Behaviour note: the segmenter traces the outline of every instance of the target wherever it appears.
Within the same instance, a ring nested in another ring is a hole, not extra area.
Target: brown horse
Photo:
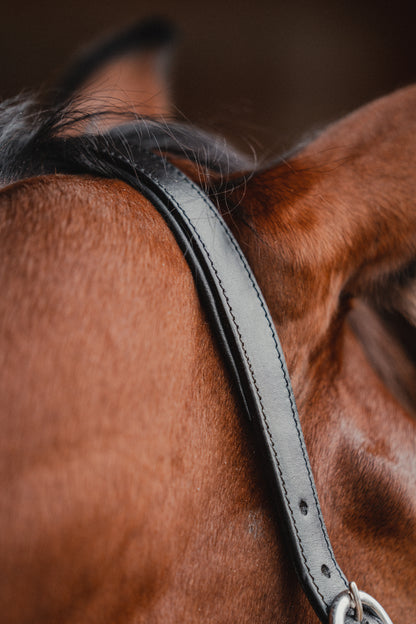
[[[287,547],[274,516],[249,424],[243,418],[183,256],[163,220],[148,201],[123,182],[75,175],[43,175],[15,181],[4,161],[0,219],[1,502],[0,511],[0,620],[6,624],[244,623],[317,623],[317,618],[300,590],[288,559]],[[416,607],[416,383],[416,278],[416,88],[407,88],[367,106],[334,125],[286,159],[245,176],[242,185],[224,170],[213,174],[204,163],[176,155],[170,157],[210,193],[246,254],[268,303],[283,345],[326,523],[339,562],[349,578],[380,601],[395,622],[413,624]],[[170,99],[158,52],[151,45],[136,51],[130,46],[93,67],[75,86],[78,113],[115,104],[163,120],[170,114]],[[26,140],[48,126],[48,115],[11,114],[6,105],[1,147],[16,169],[27,161]],[[68,113],[58,131],[75,134],[80,131]],[[117,123],[117,116],[94,119],[96,132]]]

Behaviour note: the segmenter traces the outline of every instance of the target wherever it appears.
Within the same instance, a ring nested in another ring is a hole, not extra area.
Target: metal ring
[[[361,623],[363,619],[363,608],[362,603],[357,586],[355,582],[351,582],[349,585],[350,595],[352,602],[354,606],[353,607],[355,611],[355,619]]]
[[[351,595],[350,591],[346,590],[338,595],[332,603],[329,616],[329,624],[345,624],[347,612],[351,609],[355,609],[355,602]],[[361,604],[365,606],[377,616],[382,624],[393,624],[391,619],[383,608],[373,597],[366,593],[358,590],[358,594]]]

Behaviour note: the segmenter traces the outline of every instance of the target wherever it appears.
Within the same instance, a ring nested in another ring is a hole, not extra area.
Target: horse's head
[[[392,613],[393,620],[412,620],[414,601],[416,525],[415,520],[415,368],[416,284],[415,277],[416,215],[415,197],[416,189],[416,89],[412,86],[369,105],[332,126],[290,158],[252,178],[242,200],[245,224],[239,224],[239,236],[272,310],[282,339],[324,511],[342,568],[363,587],[372,587]]]
[[[291,570],[283,536],[273,514],[249,425],[244,421],[194,289],[188,268],[169,231],[148,201],[120,181],[50,174],[16,183],[2,190],[1,241],[2,292],[0,349],[3,369],[0,411],[3,434],[1,466],[2,492],[0,546],[5,574],[0,595],[6,622],[83,622],[238,621],[317,622]],[[76,115],[67,103],[56,105],[56,135],[78,135],[90,124],[100,133],[117,126],[125,109],[139,116],[137,134],[155,150],[170,135],[162,151],[208,191],[238,240],[266,297],[283,345],[327,526],[337,557],[347,575],[384,604],[394,621],[413,622],[416,555],[415,411],[416,251],[416,88],[409,88],[373,103],[331,127],[287,157],[260,169],[201,132],[175,124],[165,68],[169,31],[154,24],[142,29],[138,47],[129,35],[86,54],[65,81],[62,92],[76,104]],[[31,171],[28,154],[35,160],[57,147],[52,121],[42,114],[32,133],[22,132],[14,152],[8,140],[9,179]],[[97,106],[112,113],[97,116]]]

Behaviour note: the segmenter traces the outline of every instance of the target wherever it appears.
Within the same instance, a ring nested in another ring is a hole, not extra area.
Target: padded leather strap
[[[275,504],[280,521],[283,525],[291,548],[292,558],[303,588],[322,622],[328,622],[329,607],[337,595],[348,587],[346,579],[336,561],[324,523],[287,369],[282,351],[269,311],[254,277],[237,242],[217,210],[200,188],[164,159],[152,153],[144,152],[126,137],[118,143],[116,139],[112,150],[105,141],[96,151],[97,170],[91,165],[83,167],[91,173],[100,173],[99,159],[104,159],[113,176],[124,180],[150,200],[163,217],[174,235],[193,273],[197,288],[249,417],[256,427],[275,497]],[[372,624],[378,620],[369,615],[366,620]]]

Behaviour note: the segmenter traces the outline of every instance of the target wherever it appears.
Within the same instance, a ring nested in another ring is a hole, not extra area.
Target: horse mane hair
[[[176,158],[184,158],[204,169],[214,171],[216,180],[223,184],[238,172],[251,171],[256,168],[256,160],[240,153],[229,145],[225,139],[197,128],[191,124],[173,120],[156,120],[114,108],[97,112],[85,112],[85,103],[74,98],[63,103],[59,101],[44,106],[37,97],[25,95],[7,100],[0,105],[0,184],[4,186],[21,179],[53,172],[77,173],[79,161],[89,162],[97,151],[98,143],[109,148],[113,146],[115,134],[112,130],[103,130],[103,122],[109,119],[118,121],[117,129],[127,124],[130,131],[134,131],[138,143],[143,149],[169,154]],[[105,163],[100,163],[100,173],[105,177],[111,175],[111,170],[106,170]]]

